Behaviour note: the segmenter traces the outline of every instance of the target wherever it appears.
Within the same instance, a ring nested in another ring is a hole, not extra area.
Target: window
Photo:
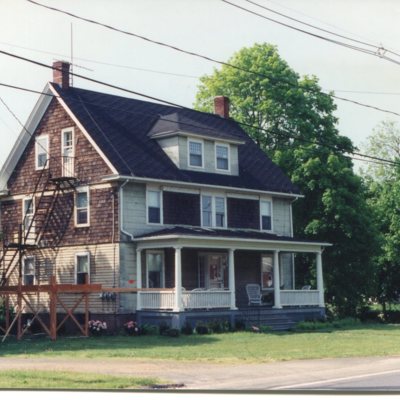
[[[272,208],[271,201],[263,200],[261,202],[260,200],[260,205],[261,225],[261,230],[265,230],[270,231],[272,230],[272,220],[271,216],[272,214],[271,212]]]
[[[74,177],[74,156],[73,135],[74,133],[73,128],[69,128],[62,130],[62,146],[61,150],[62,154],[62,176],[67,177]]]
[[[218,227],[224,227],[225,225],[225,198],[221,197],[215,197],[215,226]]]
[[[161,193],[162,192],[158,191],[149,190],[147,193],[147,199],[148,219],[148,223],[152,223],[161,224]]]
[[[80,253],[76,254],[75,259],[76,279],[76,284],[82,284],[89,283],[90,281],[90,253],[86,252],[87,253]]]
[[[146,256],[146,280],[148,288],[164,288],[164,253],[161,251],[147,251]]]
[[[76,226],[89,226],[89,192],[88,188],[78,188],[75,197],[75,222]]]
[[[48,146],[48,137],[47,135],[45,136],[40,136],[36,137],[35,148],[36,157],[35,158],[36,162],[35,163],[35,167],[36,169],[40,169],[47,168],[48,154],[49,151]]]
[[[272,288],[273,286],[273,259],[272,255],[263,255],[262,257],[261,274],[261,278],[262,288],[265,289]]]
[[[209,227],[213,226],[212,221],[212,196],[208,196],[204,195],[201,199],[202,207],[202,226]]]
[[[25,238],[27,243],[31,244],[35,231],[35,224],[33,219],[34,217],[34,208],[35,206],[33,197],[29,197],[24,199],[23,200],[23,222],[22,222],[24,233]]]
[[[226,145],[217,144],[215,147],[216,159],[216,169],[219,170],[229,171],[229,147],[230,146]]]
[[[35,258],[32,256],[28,256],[30,257],[25,257],[23,260],[23,279],[24,285],[33,285],[35,282]]]
[[[203,142],[199,141],[188,140],[189,154],[189,166],[202,168],[203,166]]]
[[[207,227],[226,227],[226,201],[225,197],[214,196],[208,195],[201,195],[201,208],[202,222],[202,226]]]

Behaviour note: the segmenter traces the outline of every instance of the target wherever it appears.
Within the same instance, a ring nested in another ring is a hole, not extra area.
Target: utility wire
[[[300,20],[289,16],[283,13],[277,11],[268,7],[262,5],[252,0],[243,0],[249,3],[257,6],[268,11],[288,19],[301,24],[321,31],[335,36],[344,39],[373,48],[382,52],[388,52],[398,56],[400,56],[400,54],[387,49],[382,46],[378,46],[367,42],[352,38],[348,36],[342,35],[326,29],[317,26]]]
[[[303,29],[299,28],[293,26],[266,16],[246,8],[238,5],[227,0],[220,0],[229,5],[251,14],[275,23],[285,27],[322,40],[347,48],[363,53],[375,56],[399,65],[400,65],[400,61],[396,60],[385,55],[387,49],[379,48],[375,51],[370,50],[353,45],[342,42],[319,35]],[[31,1],[33,0],[26,0]]]
[[[352,152],[341,149],[332,144],[317,142],[319,141],[309,140],[292,134],[292,133],[282,130],[274,130],[262,128],[257,126],[241,122],[235,121],[238,125],[248,128],[254,129],[267,134],[283,137],[285,139],[293,139],[305,143],[317,145],[342,154],[345,158],[358,159],[352,156],[346,156],[345,153],[369,159],[371,162],[375,161],[381,163],[383,162],[392,165],[399,165],[396,161],[368,155],[353,151]],[[137,112],[116,107],[101,104],[84,100],[79,95],[79,101],[72,98],[70,100],[81,103],[94,122],[94,119],[85,105],[86,104],[124,112],[125,113],[137,115],[143,115],[153,117],[153,115],[142,112]],[[60,96],[7,84],[0,83],[0,86],[4,86],[10,88],[50,96],[57,98],[61,98]],[[23,128],[28,132],[30,136],[34,136],[29,132],[27,131],[25,127],[7,105],[6,107]],[[188,127],[203,128],[202,126],[185,122],[184,125]],[[176,121],[160,116],[159,119],[166,122],[176,123]],[[179,106],[179,108],[186,109],[191,111],[200,112],[190,108]],[[209,131],[214,132],[218,131],[210,127]],[[163,102],[162,98],[156,100]]]
[[[318,93],[347,102],[357,105],[398,116],[400,116],[400,114],[395,112],[345,98],[337,96],[331,93],[327,93],[310,88],[302,88],[297,84],[270,76],[265,74],[263,74],[240,67],[230,63],[218,60],[212,58],[201,54],[186,50],[161,42],[130,32],[116,28],[106,24],[79,16],[66,11],[45,5],[44,5],[33,0],[25,0],[35,5],[79,19],[93,24],[98,25],[117,32],[141,39],[151,43],[193,56],[215,63],[247,73],[269,79],[272,82],[289,85],[290,86],[300,90]],[[0,51],[0,53],[10,55],[12,54]],[[369,51],[365,50],[365,52],[372,53]],[[346,47],[352,47],[351,45]]]

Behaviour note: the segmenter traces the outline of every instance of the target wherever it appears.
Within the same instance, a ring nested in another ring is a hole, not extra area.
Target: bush
[[[107,330],[107,326],[106,322],[98,320],[90,320],[88,323],[88,328],[91,334],[97,336],[99,336],[105,334]]]
[[[208,328],[211,333],[221,333],[228,332],[231,330],[229,322],[224,320],[211,320],[207,325]]]
[[[377,310],[373,310],[368,307],[362,307],[359,312],[358,316],[361,322],[369,322],[382,323],[384,319],[384,316],[381,311]]]
[[[181,329],[181,333],[187,335],[191,335],[193,333],[193,329],[190,323],[188,322],[186,322],[184,326]]]
[[[209,329],[207,325],[203,323],[197,323],[196,326],[195,330],[197,334],[207,334],[209,333]]]
[[[353,318],[347,318],[336,320],[331,322],[320,320],[303,321],[297,323],[293,330],[298,331],[330,331],[334,329],[346,329],[356,327],[361,324],[360,320]]]
[[[137,336],[141,334],[141,330],[137,323],[134,321],[129,321],[123,325],[127,334],[131,336]]]
[[[238,320],[236,321],[235,322],[235,330],[238,331],[244,331],[246,329],[246,325],[244,321],[242,320]]]
[[[395,324],[399,324],[400,322],[400,311],[396,310],[389,310],[385,312],[384,317],[385,322]]]
[[[141,324],[140,330],[142,335],[157,335],[158,333],[158,327],[154,325],[147,324],[143,324],[142,326]]]
[[[171,328],[167,330],[164,333],[165,336],[174,337],[179,337],[180,335],[180,331],[179,329]]]
[[[161,322],[158,329],[160,335],[164,335],[170,328],[170,327],[167,323],[163,322]]]

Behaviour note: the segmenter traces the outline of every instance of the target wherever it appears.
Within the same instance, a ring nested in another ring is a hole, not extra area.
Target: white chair
[[[262,298],[261,289],[259,284],[247,284],[246,286],[246,290],[248,297],[248,305],[261,305],[262,303]]]

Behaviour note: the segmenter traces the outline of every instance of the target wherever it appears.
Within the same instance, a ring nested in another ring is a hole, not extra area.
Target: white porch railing
[[[281,290],[280,292],[281,306],[312,306],[319,305],[319,290]]]
[[[212,290],[188,291],[182,290],[182,302],[184,309],[202,309],[225,308],[230,308],[230,291],[226,290]],[[140,308],[143,309],[173,309],[175,305],[175,290],[167,291],[159,291],[155,290],[153,291],[138,292]]]
[[[183,305],[185,309],[199,309],[226,308],[230,308],[230,291],[226,290],[206,290],[202,291],[192,291],[194,292],[186,291],[183,292]]]

